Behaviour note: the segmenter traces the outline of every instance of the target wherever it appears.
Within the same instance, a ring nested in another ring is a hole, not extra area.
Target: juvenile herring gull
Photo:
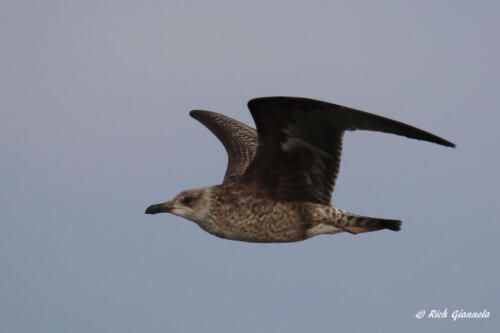
[[[427,132],[400,122],[369,113],[317,100],[294,97],[264,97],[250,100],[248,106],[256,125],[256,130],[231,118],[211,111],[193,110],[190,115],[202,123],[221,141],[228,153],[228,165],[222,184],[213,186],[183,191],[169,201],[147,207],[145,214],[168,212],[193,221],[206,231],[221,238],[252,242],[291,242],[304,240],[322,234],[332,234],[345,231],[354,234],[385,229],[399,231],[402,221],[361,216],[332,207],[330,202],[340,164],[343,135],[345,131],[366,130],[385,132],[431,142],[450,147],[456,147],[453,143]]]

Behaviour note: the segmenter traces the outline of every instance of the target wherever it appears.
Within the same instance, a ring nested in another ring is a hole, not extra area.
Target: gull
[[[385,132],[451,147],[456,145],[428,132],[388,118],[331,103],[301,97],[263,97],[249,100],[248,107],[256,125],[256,130],[238,121],[218,113],[202,110],[193,110],[189,114],[208,128],[223,143],[228,155],[228,163],[222,184],[213,186],[182,191],[171,200],[149,206],[144,213],[151,214],[167,212],[193,221],[210,234],[226,239],[264,243],[301,241],[318,235],[345,232],[355,234],[386,229],[397,231],[401,228],[401,220],[376,218],[357,215],[331,206],[331,199],[341,160],[342,141],[345,131],[364,130]]]

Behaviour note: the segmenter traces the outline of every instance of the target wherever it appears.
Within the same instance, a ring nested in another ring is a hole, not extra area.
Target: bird
[[[346,131],[364,130],[384,132],[455,148],[455,144],[440,137],[404,123],[370,113],[339,105],[309,98],[276,96],[251,99],[247,104],[256,125],[255,129],[229,117],[215,112],[203,110],[193,110],[189,114],[209,129],[222,143],[228,153],[228,163],[222,183],[218,185],[182,191],[171,200],[147,207],[145,214],[170,213],[192,221],[207,232],[221,238],[240,241],[260,243],[278,243],[302,241],[320,235],[344,232],[356,234],[386,229],[396,231],[401,229],[402,220],[362,216],[331,206],[331,199],[340,166],[343,136]]]

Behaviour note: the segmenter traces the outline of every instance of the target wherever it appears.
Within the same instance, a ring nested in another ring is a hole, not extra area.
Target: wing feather
[[[369,113],[325,102],[310,99],[294,97],[264,97],[249,101],[248,106],[256,124],[259,142],[256,156],[244,175],[245,180],[258,184],[277,200],[294,201],[308,201],[329,205],[340,165],[343,133],[347,130],[369,130],[396,134],[419,140],[423,140],[455,148],[453,143],[428,132],[400,122]]]
[[[243,175],[256,154],[258,143],[256,130],[242,123],[231,118],[218,113],[202,110],[194,110],[190,112],[190,116],[198,120],[210,130],[223,144],[228,154],[228,163],[223,183],[228,183],[237,180]]]

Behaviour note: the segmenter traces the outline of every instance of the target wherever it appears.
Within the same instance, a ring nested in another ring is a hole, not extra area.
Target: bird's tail
[[[344,223],[342,227],[344,230],[354,234],[373,231],[384,229],[387,229],[395,231],[399,231],[401,228],[402,221],[398,220],[386,219],[375,218],[362,216],[357,215],[346,212],[342,212],[342,219]]]

